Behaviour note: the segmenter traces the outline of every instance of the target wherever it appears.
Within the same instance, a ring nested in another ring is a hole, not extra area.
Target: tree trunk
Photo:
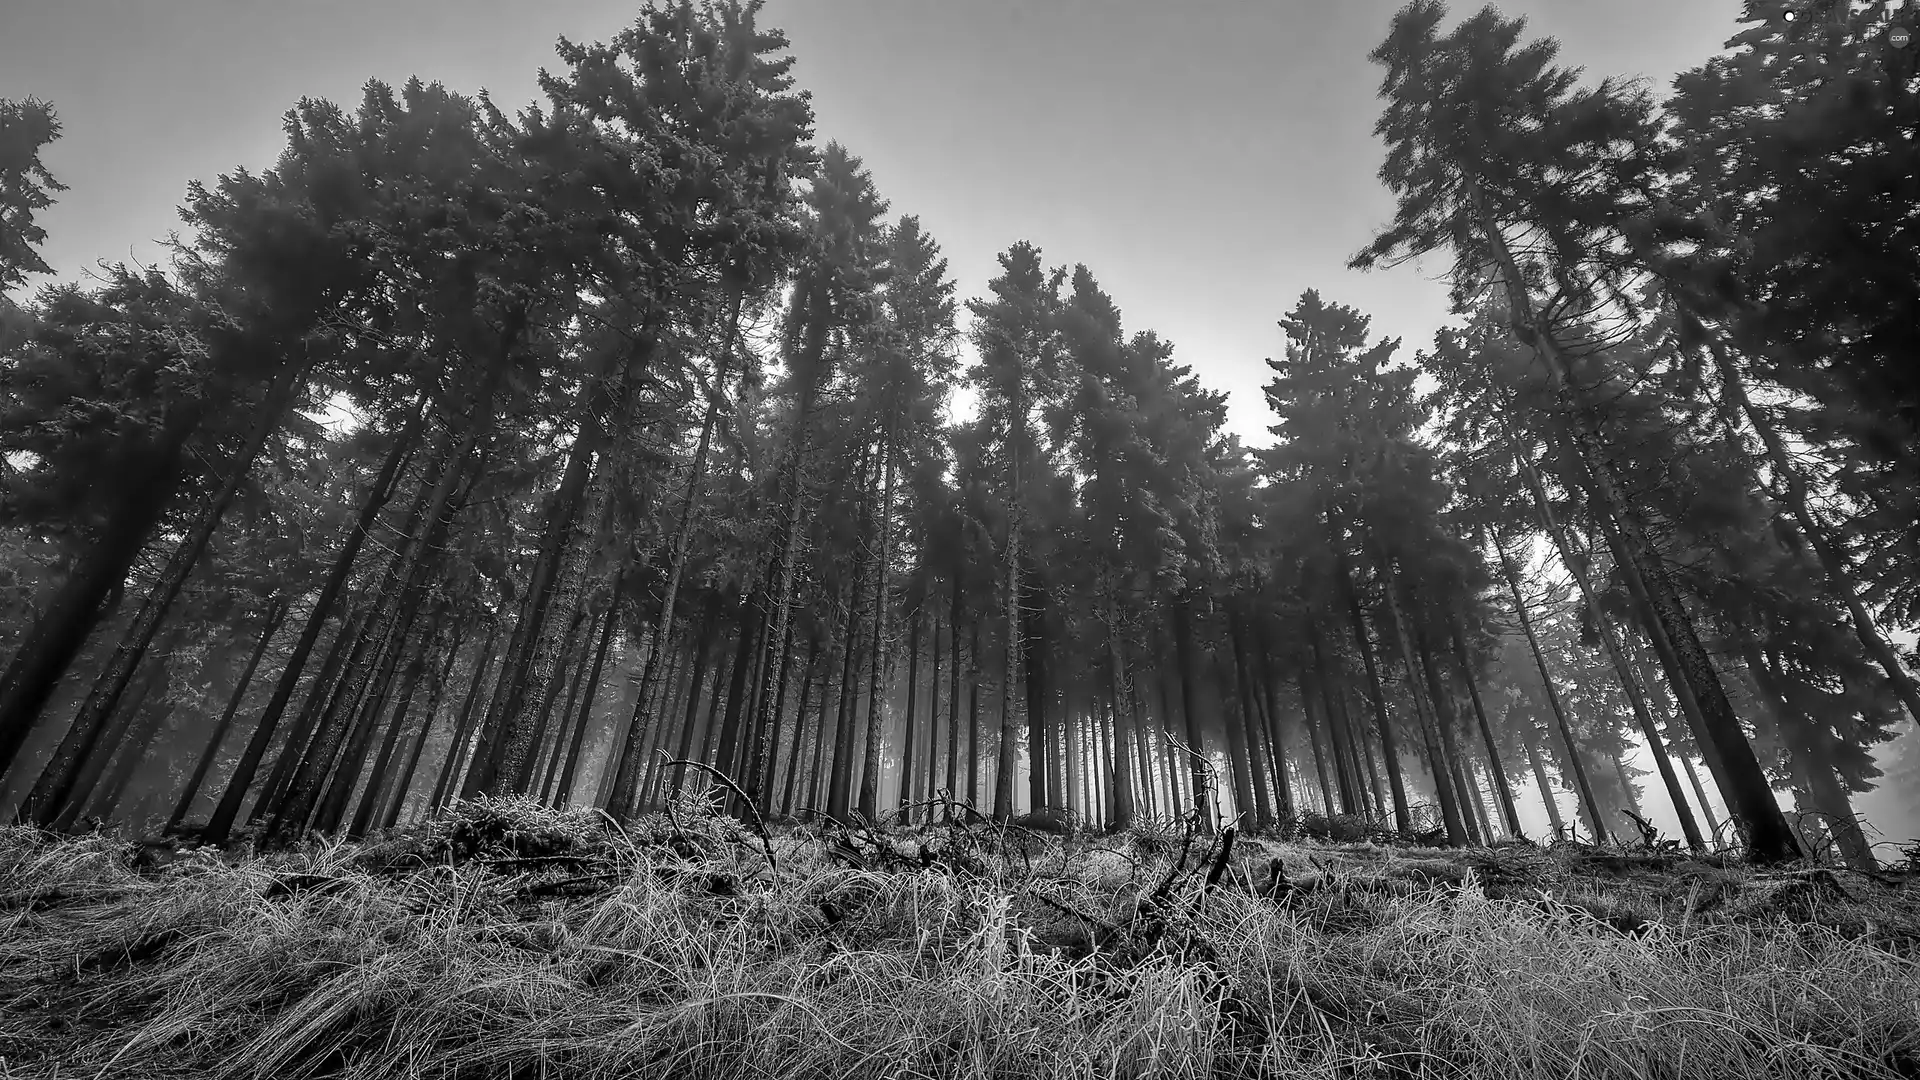
[[[1517,838],[1524,835],[1520,825],[1511,785],[1500,759],[1495,738],[1489,723],[1457,620],[1451,623],[1453,650],[1463,678],[1469,691],[1478,729],[1482,737],[1499,807],[1510,835]]]
[[[1235,684],[1241,705],[1240,709],[1247,752],[1257,825],[1263,831],[1271,830],[1274,822],[1270,794],[1268,747],[1263,737],[1264,723],[1256,684],[1257,678],[1248,646],[1244,614],[1236,607],[1229,610],[1229,634],[1237,675]]]
[[[1190,597],[1183,596],[1173,606],[1175,649],[1181,696],[1181,710],[1185,720],[1185,733],[1189,746],[1197,755],[1206,755],[1199,714],[1198,660],[1195,654]],[[1193,807],[1199,819],[1201,832],[1211,835],[1216,825],[1204,793],[1208,769],[1201,759],[1190,762],[1193,791]]]
[[[0,679],[0,774],[13,768],[24,741],[85,643],[114,593],[123,587],[132,566],[180,485],[185,443],[200,424],[203,406],[193,401],[170,411],[150,452],[135,458],[131,466],[136,472],[125,488],[130,496],[110,508],[94,542],[45,604],[36,605],[40,612]]]
[[[739,631],[736,641],[737,650],[732,665],[727,701],[711,762],[717,770],[732,777],[736,770],[736,760],[742,756],[742,714],[754,684],[752,680],[754,662],[761,653],[772,656],[776,648],[756,649],[757,642],[754,596],[749,592],[742,597],[738,619]],[[749,778],[742,776],[735,780],[744,785]]]
[[[1426,701],[1419,685],[1416,659],[1400,604],[1398,576],[1393,561],[1376,551],[1376,559],[1390,624],[1407,677],[1406,690],[1412,702],[1426,745],[1449,846],[1463,846],[1468,839],[1454,787],[1450,777],[1452,767],[1444,752],[1438,730],[1439,722],[1431,711],[1438,703]]]
[[[102,782],[116,756],[125,757],[124,751],[131,749],[130,733],[135,730],[145,715],[142,710],[150,703],[156,689],[160,689],[164,697],[164,682],[167,676],[167,665],[163,660],[152,665],[140,679],[134,698],[123,708],[116,710],[106,745],[101,752],[91,755],[82,762],[74,793],[61,817],[51,824],[57,830],[66,831],[71,829],[101,790]]]
[[[1319,689],[1323,707],[1321,714],[1330,733],[1336,730],[1337,716],[1334,685],[1331,679],[1316,627],[1309,627],[1308,636],[1314,656],[1314,677]],[[1336,771],[1341,810],[1349,814],[1354,813],[1357,802],[1357,776],[1350,776],[1351,771],[1343,766]],[[1325,764],[1316,756],[1316,764],[1321,773],[1322,787],[1326,787]],[[1340,750],[1337,736],[1334,740],[1336,753]],[[1331,792],[1327,793],[1331,803]]]
[[[1778,654],[1770,649],[1766,655],[1749,638],[1743,649],[1749,670],[1764,693],[1771,698],[1777,724],[1795,772],[1808,792],[1812,809],[1821,819],[1820,824],[1829,832],[1848,866],[1868,872],[1878,869],[1871,847],[1862,831],[1843,782],[1833,767],[1828,749],[1832,737],[1823,726],[1795,706],[1784,685]]]
[[[828,816],[837,821],[845,821],[851,803],[851,777],[855,726],[857,722],[859,661],[861,640],[860,632],[866,616],[862,608],[865,576],[860,557],[856,555],[848,620],[843,632],[842,668],[839,680],[838,709],[836,713],[828,768],[826,800]]]
[[[704,678],[720,634],[721,599],[716,593],[711,599],[696,650],[679,742],[675,758],[682,760],[691,760],[699,712],[699,707]],[[684,766],[672,777],[671,798],[677,799],[683,782]],[[664,793],[668,790],[664,770],[657,767],[655,784],[658,792]]]
[[[793,727],[793,733],[782,790],[780,813],[790,817],[794,812],[794,797],[802,747],[817,661],[821,650],[819,638],[811,638],[809,642],[808,658],[804,670],[802,682],[802,692]],[[818,726],[816,725],[816,743],[819,738]]]
[[[353,645],[332,698],[318,716],[311,740],[270,803],[264,798],[252,814],[255,819],[270,815],[267,833],[275,836],[289,827],[299,829],[314,810],[321,785],[350,730],[375,670],[392,670],[374,662],[401,644],[425,584],[425,573],[431,564],[423,557],[437,546],[467,463],[460,461],[443,463],[437,476],[423,477],[421,497],[416,499],[378,586],[370,593],[368,619]]]
[[[818,818],[820,805],[824,802],[823,769],[831,767],[825,756],[825,749],[833,741],[828,726],[829,690],[837,691],[831,695],[836,701],[843,699],[844,686],[835,686],[832,677],[830,657],[828,667],[822,671],[820,694],[816,708],[816,731],[805,791],[806,805],[810,818]]]
[[[574,650],[571,641],[568,648],[578,653],[573,656],[573,669],[566,679],[566,697],[561,707],[557,726],[550,715],[543,722],[543,730],[535,745],[539,755],[534,764],[535,772],[541,775],[540,783],[529,787],[529,794],[535,794],[542,803],[552,805],[552,791],[563,760],[574,742],[576,707],[597,647],[591,646]],[[594,611],[584,605],[576,609],[575,620],[584,622],[586,631],[582,644],[596,642],[602,635],[602,628],[612,624],[609,613]],[[552,730],[552,738],[545,736],[548,729]]]
[[[697,503],[704,475],[725,377],[724,363],[716,373],[715,396],[709,398],[701,431],[690,467],[684,497],[673,538],[668,549],[668,577],[660,614],[644,647],[640,689],[635,702],[643,711],[654,696],[663,660],[670,643],[671,628],[682,583],[692,534],[693,511]],[[616,820],[630,816],[639,809],[637,802],[642,789],[640,773],[651,774],[651,762],[641,760],[642,743],[655,740],[667,722],[664,706],[661,712],[647,719],[637,709],[614,748],[612,792],[607,810]]]
[[[118,760],[113,763],[112,771],[100,785],[93,812],[101,820],[109,820],[119,807],[126,790],[142,763],[147,761],[153,742],[177,708],[175,704],[162,700],[148,703],[151,707],[143,708],[132,725]],[[140,827],[142,823],[129,821],[130,826]]]
[[[282,371],[270,389],[246,443],[229,464],[224,480],[200,511],[195,522],[176,545],[158,579],[154,582],[132,624],[128,627],[31,791],[16,810],[19,821],[44,825],[61,817],[74,786],[81,759],[92,753],[114,707],[158,629],[217,528],[254,461],[297,394],[307,363],[283,362]],[[4,707],[0,707],[0,732],[6,728]]]
[[[625,580],[626,566],[623,560],[610,585],[609,603],[594,654],[591,670],[580,704],[553,797],[556,806],[565,807],[571,803],[579,762],[609,649],[621,610],[621,590]]]
[[[1390,785],[1396,830],[1403,834],[1412,833],[1412,824],[1398,754],[1397,743],[1385,705],[1384,696],[1367,634],[1364,616],[1356,591],[1344,543],[1336,543],[1334,547],[1337,556],[1336,581],[1343,594],[1356,647],[1364,663],[1370,702],[1375,715]]]
[[[615,797],[616,766],[631,730],[644,717],[655,717],[644,734],[643,753],[635,764],[633,774],[639,781],[635,810],[650,805],[656,796],[660,747],[685,724],[674,724],[670,718],[685,713],[683,697],[691,691],[689,665],[697,648],[671,631],[655,630],[654,639],[674,642],[664,674],[659,680],[656,691],[650,700],[637,690],[629,712],[630,722],[609,750],[613,758],[604,767],[596,805],[607,805]]]
[[[1697,741],[1711,744],[1731,787],[1726,793],[1747,835],[1749,854],[1765,865],[1791,860],[1801,852],[1691,620],[1648,541],[1643,524],[1626,499],[1600,427],[1573,381],[1547,320],[1537,315],[1518,266],[1496,222],[1482,209],[1482,230],[1493,249],[1494,260],[1507,284],[1506,292],[1516,320],[1547,368],[1549,382],[1572,423],[1572,440],[1591,477],[1595,515],[1605,529],[1630,588],[1655,616],[1648,626],[1678,694],[1683,682],[1694,699],[1702,728]]]
[[[1303,718],[1308,730],[1308,734],[1321,801],[1322,812],[1329,815],[1339,812],[1339,807],[1335,800],[1334,790],[1329,778],[1324,742],[1324,713],[1316,714],[1303,682],[1301,690],[1305,710]]]
[[[1253,741],[1259,745],[1255,753],[1260,763],[1260,772],[1266,778],[1260,789],[1267,793],[1274,824],[1278,821],[1280,794],[1286,786],[1279,750],[1273,737],[1275,728],[1274,719],[1267,706],[1268,684],[1271,680],[1270,659],[1263,650],[1257,651],[1248,645],[1244,651],[1248,692],[1252,702],[1249,719],[1254,731]],[[1261,620],[1255,615],[1251,620],[1256,624]]]
[[[1253,620],[1254,643],[1259,655],[1255,673],[1259,681],[1258,690],[1265,707],[1264,711],[1271,754],[1277,804],[1275,809],[1277,818],[1282,825],[1289,823],[1296,814],[1294,790],[1288,777],[1285,734],[1275,685],[1277,681],[1272,665],[1272,653],[1264,619],[1257,616]]]
[[[1112,710],[1113,734],[1113,755],[1110,770],[1113,808],[1110,829],[1123,829],[1132,826],[1135,815],[1133,780],[1128,754],[1128,743],[1138,739],[1121,707],[1121,673],[1125,668],[1122,652],[1119,617],[1110,599],[1107,626],[1107,684],[1109,706]]]
[[[426,743],[430,735],[445,688],[463,641],[457,631],[447,648],[445,660],[434,681],[423,715],[419,733],[412,742],[405,766],[394,787],[394,792],[381,819],[381,828],[391,830],[396,826],[405,806],[406,800]]]
[[[977,806],[981,798],[979,778],[979,723],[980,625],[978,619],[970,619],[971,638],[969,656],[968,689],[969,702],[968,779],[968,800]]]
[[[259,664],[270,642],[287,615],[288,607],[284,600],[276,600],[270,605],[264,625],[260,628],[255,647],[229,695],[227,704],[205,748],[178,799],[164,831],[169,834],[177,831],[188,813],[227,735]]]
[[[1022,570],[1021,636],[1020,640],[1029,764],[1029,811],[1036,812],[1053,807],[1062,800],[1066,777],[1061,760],[1063,743],[1056,743],[1052,729],[1059,726],[1053,689],[1046,663],[1048,645],[1046,595],[1043,589],[1037,587],[1037,569],[1029,563]]]
[[[460,781],[459,771],[471,739],[476,707],[494,658],[492,650],[500,628],[500,621],[497,615],[488,620],[488,633],[475,660],[475,670],[458,716],[445,758],[429,801],[429,813],[436,813],[442,808],[450,791],[458,789]]]
[[[920,641],[923,618],[925,614],[924,605],[916,605],[910,616],[909,647],[909,672],[901,765],[899,804],[907,813],[907,823],[911,823],[912,813],[909,807],[914,800],[914,758],[916,735]],[[934,646],[937,654],[937,626]],[[928,740],[933,737],[930,730]]]
[[[958,787],[959,773],[958,769],[960,696],[962,675],[960,667],[963,587],[961,566],[955,566],[949,602],[948,628],[949,632],[949,666],[948,727],[946,785],[950,798],[959,798],[962,794]],[[964,798],[970,802],[976,797],[974,792],[967,791]],[[969,757],[974,751],[969,746]]]
[[[267,791],[261,794],[249,819],[251,823],[263,823],[268,836],[278,835],[286,827],[301,828],[320,795],[320,787],[330,770],[368,686],[377,661],[387,648],[386,627],[380,622],[386,602],[377,596],[364,610],[352,644],[330,686],[313,686],[299,726],[312,734],[310,738],[285,746]],[[378,596],[390,595],[391,589],[381,589]]]
[[[1274,821],[1268,795],[1268,779],[1259,734],[1258,706],[1254,699],[1253,681],[1248,669],[1241,620],[1238,611],[1229,611],[1229,628],[1241,725],[1241,738],[1247,758],[1248,782],[1251,792],[1256,828],[1261,831],[1271,830]],[[1242,804],[1242,813],[1249,808]]]
[[[1566,826],[1558,807],[1555,790],[1550,781],[1533,740],[1529,738],[1523,738],[1532,772],[1552,829],[1556,837],[1560,836]]]
[[[378,663],[376,680],[365,690],[330,780],[323,788],[324,794],[315,806],[313,829],[329,834],[339,829],[352,793],[363,772],[373,745],[373,736],[379,729],[378,717],[385,710],[396,679],[406,670],[412,671],[414,661],[424,648],[425,637],[414,634],[411,617],[405,617],[395,627]]]
[[[308,658],[345,585],[362,548],[378,516],[398,486],[399,473],[412,453],[425,419],[425,409],[417,409],[391,447],[338,554],[275,685],[274,693],[264,708],[222,796],[201,835],[205,842],[217,844],[227,841],[245,795],[298,684]],[[296,758],[307,733],[296,727],[288,746]],[[331,681],[327,671],[332,654],[322,664],[322,679]],[[310,693],[320,693],[325,684],[317,679]],[[287,761],[288,751],[283,749],[281,761]],[[335,637],[336,653],[342,638]]]
[[[371,826],[380,807],[382,793],[399,739],[426,669],[426,653],[438,628],[430,628],[421,638],[422,644],[413,653],[407,664],[404,679],[390,718],[386,734],[377,753],[358,805],[348,828],[348,838],[362,838]]]
[[[463,796],[513,794],[522,788],[527,759],[531,754],[536,722],[528,707],[530,691],[536,700],[546,680],[535,680],[535,661],[541,647],[573,529],[594,473],[593,458],[599,443],[592,421],[587,419],[573,442],[563,476],[549,503],[535,565],[521,602],[519,619],[502,668],[500,682],[481,728],[480,741],[474,757],[475,765],[464,782]]]
[[[1428,698],[1434,709],[1439,748],[1445,760],[1451,763],[1455,785],[1455,801],[1470,843],[1482,844],[1482,828],[1474,818],[1474,810],[1468,795],[1469,767],[1459,747],[1456,736],[1457,720],[1453,700],[1441,684],[1423,628],[1416,624],[1413,629],[1415,651],[1423,674]]]
[[[1709,345],[1727,393],[1759,435],[1775,472],[1786,489],[1788,504],[1801,531],[1813,549],[1831,588],[1847,606],[1855,632],[1869,658],[1879,665],[1912,717],[1920,722],[1920,689],[1874,624],[1847,569],[1846,560],[1833,541],[1832,534],[1812,516],[1808,488],[1769,418],[1752,405],[1737,369],[1717,336],[1709,336]]]
[[[352,606],[340,630],[334,635],[320,669],[308,687],[299,712],[247,817],[248,826],[260,825],[277,804],[296,771],[304,762],[320,720],[343,690],[342,671],[349,656],[368,629],[368,620],[375,613],[370,602],[359,602]],[[227,799],[238,781],[236,777],[229,780]]]
[[[385,618],[395,627],[388,634],[390,655],[385,661],[380,690],[372,699],[370,713],[382,707],[403,646],[411,636],[417,615],[427,606],[431,572],[438,566],[453,519],[484,465],[469,469],[463,461],[460,468],[448,468],[452,482],[445,476],[435,479],[433,503],[419,536],[414,538],[411,526],[391,568],[404,564],[403,584],[396,595],[383,591],[382,596],[395,595],[396,601],[387,606]],[[323,830],[336,828],[344,812],[345,802],[364,760],[372,730],[372,715],[349,741],[349,749],[344,759],[342,782],[324,800],[327,806],[320,819]],[[425,638],[414,647],[425,648]]]
[[[1566,771],[1573,779],[1577,793],[1595,830],[1594,843],[1604,843],[1607,838],[1603,818],[1591,785],[1581,764],[1572,729],[1532,625],[1528,607],[1519,587],[1517,573],[1511,560],[1496,533],[1491,541],[1514,600],[1518,620],[1529,644],[1554,720],[1567,751]]]
[[[1691,851],[1704,851],[1704,841],[1689,808],[1658,730],[1649,711],[1640,686],[1629,666],[1612,623],[1601,607],[1591,587],[1585,556],[1576,550],[1555,518],[1543,483],[1532,462],[1521,451],[1516,440],[1514,447],[1514,457],[1528,483],[1545,530],[1554,543],[1562,562],[1576,582],[1645,739],[1676,812],[1685,839]]]

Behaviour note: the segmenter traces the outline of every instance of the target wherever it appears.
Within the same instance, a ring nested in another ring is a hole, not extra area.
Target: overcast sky
[[[1050,263],[1086,263],[1119,305],[1130,330],[1155,328],[1212,388],[1232,391],[1231,425],[1252,443],[1267,443],[1262,361],[1282,348],[1276,322],[1307,287],[1373,314],[1376,331],[1405,338],[1403,356],[1428,343],[1447,312],[1439,265],[1358,274],[1343,267],[1393,208],[1377,178],[1377,69],[1366,61],[1398,3],[1383,0],[769,0],[763,19],[791,36],[800,84],[814,92],[819,140],[837,139],[866,160],[894,211],[917,214],[947,252],[963,298],[981,294],[999,252],[1021,238],[1037,243]],[[45,219],[48,263],[74,278],[101,259],[155,261],[189,180],[272,163],[282,143],[281,114],[303,94],[353,105],[369,77],[398,84],[413,74],[468,94],[486,88],[503,108],[531,101],[556,39],[605,40],[633,18],[634,4],[604,0],[0,0],[0,97],[51,100],[66,129],[45,160],[70,189]],[[1660,84],[1717,51],[1732,31],[1739,0],[1506,0],[1498,6],[1562,41],[1565,59],[1599,74],[1643,75]]]

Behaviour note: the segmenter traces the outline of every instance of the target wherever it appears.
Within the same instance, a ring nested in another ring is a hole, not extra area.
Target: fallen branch
[[[1104,935],[1104,941],[1110,941],[1126,935],[1122,928],[1103,918],[1083,912],[1039,890],[1028,887],[1023,892],[1062,913],[1079,920]]]
[[[753,827],[762,841],[763,851],[771,873],[777,873],[777,865],[772,846],[770,833],[755,802],[729,776],[717,769],[704,763],[687,759],[668,759],[667,766],[679,765],[696,767],[708,773],[739,797],[751,813]]]

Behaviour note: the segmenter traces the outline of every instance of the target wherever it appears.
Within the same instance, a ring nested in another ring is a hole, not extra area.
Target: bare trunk
[[[457,633],[449,644],[443,664],[435,679],[423,714],[419,733],[413,740],[406,764],[394,786],[394,790],[381,821],[381,828],[390,829],[395,827],[404,809],[408,794],[426,743],[431,734],[444,691],[463,640]]]
[[[1459,627],[1457,620],[1452,625],[1452,640],[1455,656],[1469,692],[1478,728],[1483,740],[1499,806],[1510,835],[1517,837],[1524,835],[1520,825],[1511,784],[1501,762],[1494,734],[1491,729]]]
[[[1515,443],[1514,457],[1528,483],[1544,527],[1558,550],[1562,563],[1574,578],[1601,637],[1604,646],[1661,776],[1677,815],[1684,836],[1691,850],[1704,851],[1704,841],[1687,803],[1661,737],[1649,711],[1640,686],[1628,664],[1614,626],[1601,607],[1591,587],[1583,554],[1577,551],[1555,518],[1541,476]]]
[[[44,825],[64,816],[82,759],[93,752],[110,715],[163,620],[212,537],[254,461],[299,390],[307,363],[283,361],[282,371],[268,391],[259,416],[242,449],[227,466],[225,478],[177,545],[123,636],[34,785],[15,813],[19,821]]]
[[[392,446],[366,497],[360,513],[337,554],[332,569],[305,621],[302,632],[282,669],[273,694],[260,716],[221,798],[201,835],[207,843],[223,843],[229,836],[242,802],[303,672],[307,660],[344,587],[360,551],[379,514],[396,489],[400,471],[412,452],[425,417],[424,408],[416,412]],[[296,729],[289,741],[290,749],[304,741],[305,732]],[[316,692],[324,685],[316,680]],[[328,664],[323,660],[323,679]]]
[[[1564,821],[1557,805],[1557,796],[1532,739],[1527,738],[1522,740],[1525,746],[1532,772],[1552,829],[1555,835],[1559,836],[1565,828]]]
[[[1355,588],[1344,543],[1336,543],[1334,547],[1338,561],[1336,578],[1345,600],[1355,644],[1364,664],[1370,701],[1375,715],[1391,791],[1396,830],[1403,834],[1412,833],[1412,824],[1399,759],[1397,743],[1385,705],[1384,696],[1366,629],[1364,616]]]
[[[488,633],[475,660],[475,670],[455,726],[446,755],[429,802],[429,812],[436,812],[441,809],[450,790],[458,790],[459,769],[466,756],[467,745],[471,740],[476,707],[493,659],[492,647],[497,638],[501,621],[496,617],[488,620]]]
[[[260,628],[255,647],[229,695],[227,704],[204,750],[177,801],[165,829],[169,833],[178,830],[190,809],[230,729],[259,664],[272,638],[284,620],[288,610],[285,601],[275,601],[270,607],[264,625]]]
[[[124,587],[129,572],[179,486],[185,444],[199,425],[203,407],[196,401],[170,411],[150,451],[135,458],[129,466],[137,472],[125,488],[129,496],[110,508],[95,541],[44,604],[35,605],[41,611],[0,679],[0,774],[12,768],[28,735],[118,590]]]
[[[1534,630],[1528,607],[1519,587],[1517,574],[1509,556],[1495,534],[1491,541],[1512,595],[1518,619],[1528,641],[1555,722],[1567,752],[1566,770],[1571,776],[1588,817],[1596,830],[1594,842],[1605,842],[1607,836],[1601,811],[1580,761],[1572,730]]]

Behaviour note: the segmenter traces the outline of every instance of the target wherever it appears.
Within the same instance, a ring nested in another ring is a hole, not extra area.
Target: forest
[[[1295,842],[1380,850],[1449,887],[1582,859],[1707,867],[1728,880],[1909,897],[1815,960],[1745,940],[1752,966],[1914,993],[1920,843],[1860,814],[1856,800],[1883,787],[1920,804],[1920,183],[1914,49],[1885,40],[1907,3],[1847,3],[1828,25],[1752,0],[1722,53],[1661,87],[1573,70],[1520,19],[1412,0],[1372,51],[1390,222],[1356,224],[1356,269],[1428,259],[1445,268],[1455,321],[1426,343],[1376,336],[1368,314],[1316,290],[1276,300],[1267,446],[1226,432],[1226,402],[1152,329],[1129,324],[1092,269],[1015,240],[983,296],[959,297],[941,246],[844,145],[816,145],[804,66],[751,0],[652,0],[608,43],[561,42],[538,101],[511,109],[422,79],[291,107],[278,161],[187,185],[171,262],[28,291],[61,182],[40,160],[62,130],[55,102],[0,100],[0,807],[12,824],[0,844],[0,982],[107,926],[112,902],[187,915],[221,888],[171,862],[304,858],[287,891],[389,871],[400,848],[460,853],[630,869],[660,851],[779,873],[804,860],[1001,873],[1106,836],[1168,863],[1158,897],[1221,895],[1254,845],[1281,853],[1247,871],[1246,902],[1306,892]],[[1238,1049],[1239,1027],[1087,1075],[1376,1075],[1533,1075],[1452,1043],[1382,1052],[1381,1033],[1438,1027],[1371,1013]],[[1734,1075],[1917,1075],[1920,1020],[1882,1001],[1872,1050],[1781,1024],[1715,1067]],[[116,1016],[161,1009],[137,1036],[102,1018],[97,1067],[178,1076],[219,1019],[204,966],[188,990],[121,986]],[[339,1010],[285,1022],[333,1055],[248,1042],[225,1075],[419,1075]],[[949,1054],[917,1073],[890,1073],[874,1048],[803,1075],[1081,1075],[1080,1067]],[[659,1025],[641,1058],[727,1076],[725,1038]],[[734,1002],[718,1027],[808,1053],[791,1009]],[[0,1052],[30,1062],[65,1038],[0,1005]],[[526,1045],[570,1038],[574,1076],[614,1069],[611,1043],[542,1027]],[[200,931],[121,929],[135,969]],[[475,1044],[445,1076],[536,1076]],[[1059,892],[1041,906],[1107,933],[1115,924]],[[1670,1075],[1602,1057],[1559,1075]],[[1510,1061],[1560,1061],[1543,1033]],[[521,888],[569,896],[577,876]]]

